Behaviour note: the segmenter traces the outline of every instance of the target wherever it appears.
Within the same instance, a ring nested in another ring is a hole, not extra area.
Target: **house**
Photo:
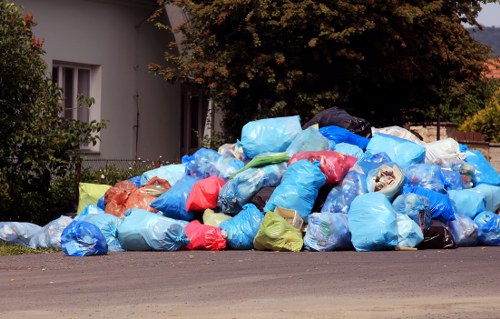
[[[490,59],[486,64],[486,65],[488,69],[487,73],[484,75],[488,78],[493,78],[500,79],[500,58],[495,58],[497,59]]]
[[[208,105],[202,98],[186,94],[179,84],[169,84],[164,79],[149,72],[147,67],[149,63],[164,63],[163,54],[169,43],[174,40],[174,35],[156,27],[146,20],[156,8],[156,0],[14,0],[16,4],[33,14],[36,25],[34,32],[37,37],[44,39],[45,60],[48,66],[48,72],[64,91],[62,103],[64,110],[60,116],[71,117],[82,121],[107,120],[107,128],[100,132],[100,142],[94,146],[81,146],[86,159],[161,159],[167,161],[178,161],[182,155],[191,152],[199,147],[196,131],[203,131]],[[77,107],[77,94],[95,98],[95,103],[90,109]]]

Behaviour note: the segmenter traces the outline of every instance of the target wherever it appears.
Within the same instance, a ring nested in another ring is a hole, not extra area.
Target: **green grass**
[[[0,256],[10,256],[14,255],[33,254],[50,253],[58,251],[59,250],[53,249],[34,249],[27,247],[19,245],[6,243],[0,241]]]

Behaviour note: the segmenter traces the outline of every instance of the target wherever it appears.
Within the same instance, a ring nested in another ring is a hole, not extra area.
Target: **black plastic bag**
[[[451,231],[441,222],[434,219],[431,225],[424,233],[424,239],[417,249],[453,249],[457,247]]]
[[[264,208],[270,197],[276,187],[263,187],[251,198],[250,203],[253,203],[260,211],[264,211]]]
[[[364,137],[371,137],[371,124],[366,120],[358,117],[352,116],[344,110],[337,107],[331,107],[319,113],[315,116],[302,127],[305,129],[317,123],[321,129],[321,127],[335,125],[346,129],[354,133]]]

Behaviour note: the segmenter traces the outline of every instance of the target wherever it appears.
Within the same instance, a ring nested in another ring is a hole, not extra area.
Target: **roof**
[[[491,78],[495,78],[500,79],[500,58],[495,58],[497,59],[491,59],[486,63],[488,70],[488,71],[485,75],[486,77]]]

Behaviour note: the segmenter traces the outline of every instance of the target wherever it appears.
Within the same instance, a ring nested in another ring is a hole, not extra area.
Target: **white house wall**
[[[32,12],[38,25],[34,28],[35,36],[45,39],[44,48],[46,52],[45,58],[50,71],[54,60],[100,66],[102,89],[99,97],[101,118],[108,121],[108,126],[101,134],[101,142],[98,154],[87,156],[91,158],[116,159],[133,159],[137,156],[143,159],[156,159],[161,156],[163,160],[173,161],[179,159],[180,139],[180,86],[167,84],[163,79],[152,74],[146,69],[150,62],[163,63],[163,53],[173,36],[159,31],[151,23],[144,21],[151,13],[151,8],[130,4],[126,1],[119,2],[74,0],[17,0],[16,4],[24,6],[27,12]],[[137,108],[139,112],[138,140],[136,149],[136,132]]]

